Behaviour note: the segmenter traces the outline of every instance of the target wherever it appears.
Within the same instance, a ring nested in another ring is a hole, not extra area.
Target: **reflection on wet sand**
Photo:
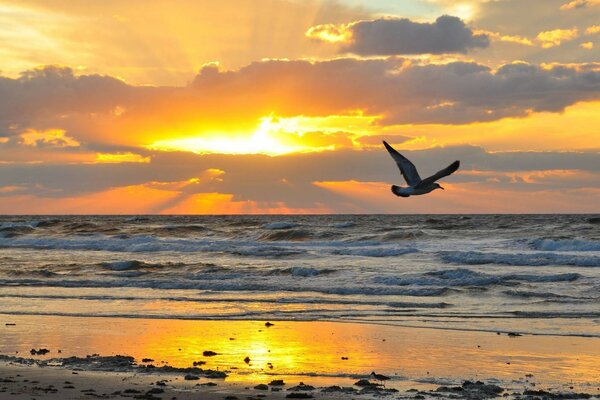
[[[400,385],[404,382],[443,378],[458,379],[479,379],[496,378],[507,381],[520,380],[527,374],[533,374],[538,383],[571,382],[576,385],[590,384],[599,380],[600,350],[599,339],[543,336],[510,337],[504,334],[450,331],[351,323],[270,321],[275,325],[267,327],[264,321],[202,321],[34,316],[5,316],[1,319],[17,325],[1,326],[0,349],[1,354],[29,354],[29,349],[45,347],[51,350],[47,357],[83,356],[94,353],[105,355],[126,354],[133,356],[139,363],[144,358],[152,359],[155,366],[167,365],[189,367],[202,360],[205,368],[231,371],[228,381],[267,380],[278,374],[292,380],[318,379],[322,383],[356,375],[368,375],[372,370],[393,377],[388,386]],[[204,355],[205,350],[219,353],[213,356]]]

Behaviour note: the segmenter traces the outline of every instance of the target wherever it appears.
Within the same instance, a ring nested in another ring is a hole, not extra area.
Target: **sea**
[[[522,334],[600,337],[600,216],[594,215],[248,215],[236,216],[0,216],[0,314],[205,320],[334,321]]]

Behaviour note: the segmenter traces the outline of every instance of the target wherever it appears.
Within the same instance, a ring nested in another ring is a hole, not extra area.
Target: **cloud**
[[[477,33],[484,34],[490,38],[496,41],[506,42],[519,44],[527,46],[532,46],[534,45],[533,41],[525,37],[517,35],[504,35],[498,32],[494,32],[483,30],[477,30]]]
[[[37,131],[32,129],[28,129],[20,134],[15,140],[15,144],[20,145],[41,148],[55,148],[78,147],[81,144],[74,139],[65,135],[65,131],[58,129],[52,129],[44,131]],[[9,141],[5,142],[9,144]]]
[[[360,143],[363,148],[374,147],[380,148],[384,140],[393,145],[398,145],[403,144],[414,139],[415,138],[407,136],[401,135],[371,135],[367,136],[363,136],[356,139],[357,142]]]
[[[548,31],[541,32],[537,35],[537,39],[542,43],[542,48],[548,48],[560,45],[562,42],[569,41],[573,40],[579,36],[578,30],[576,27],[571,29],[556,29]]]
[[[400,206],[405,211],[413,210],[458,211],[470,206],[483,212],[510,211],[507,204],[521,204],[515,211],[544,212],[557,210],[558,203],[549,204],[543,196],[580,202],[578,208],[598,211],[592,196],[587,199],[576,194],[600,189],[597,184],[600,173],[600,152],[487,152],[480,147],[458,146],[416,151],[401,151],[418,166],[421,176],[428,176],[457,158],[461,160],[461,169],[443,181],[450,195],[419,198],[418,202],[399,203],[389,192],[390,183],[404,184],[393,161],[382,147],[370,151],[343,150],[332,152],[296,154],[277,157],[258,155],[197,155],[189,153],[153,153],[149,163],[54,165],[29,164],[0,165],[0,205],[5,212],[24,212],[28,206],[31,212],[151,212],[201,212],[307,212],[398,212]],[[473,204],[468,200],[482,191],[488,194]],[[356,196],[348,196],[349,187],[357,187]],[[494,200],[494,193],[501,193],[502,202]],[[569,203],[563,203],[561,211],[568,211]],[[373,182],[371,186],[362,186],[366,182]],[[533,199],[542,201],[537,206]],[[359,182],[354,186],[346,182]]]
[[[587,27],[585,33],[588,35],[593,35],[599,33],[600,33],[600,25],[594,25]]]
[[[223,71],[212,65],[204,68],[189,85],[180,87],[150,87],[129,85],[112,77],[96,75],[76,75],[68,68],[48,67],[25,73],[20,79],[0,78],[0,137],[16,137],[30,129],[40,131],[59,129],[85,149],[104,153],[127,152],[165,139],[227,137],[241,132],[250,137],[256,132],[262,119],[270,115],[285,117],[324,117],[334,115],[361,115],[378,117],[375,122],[381,125],[406,124],[465,124],[478,121],[493,121],[508,117],[522,117],[536,111],[559,112],[576,102],[600,99],[600,69],[597,64],[546,65],[542,66],[525,63],[510,63],[495,69],[473,62],[454,62],[446,64],[423,64],[395,58],[370,60],[340,59],[322,62],[274,60],[256,62],[238,70]],[[307,140],[317,145],[345,147],[350,144],[343,133],[322,132],[307,135]],[[124,149],[104,150],[111,147]]]
[[[311,28],[305,33],[308,37],[329,42],[340,42],[344,44],[339,51],[365,56],[378,55],[440,54],[455,53],[465,53],[472,49],[488,47],[490,39],[484,34],[474,34],[472,30],[468,28],[460,18],[445,15],[438,17],[434,23],[424,23],[414,22],[408,19],[381,19],[355,22],[343,25],[319,25]]]
[[[569,10],[583,8],[600,5],[600,0],[572,0],[568,2],[561,5],[560,9],[564,11]]]

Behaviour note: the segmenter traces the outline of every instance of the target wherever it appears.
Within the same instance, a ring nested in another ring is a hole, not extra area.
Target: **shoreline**
[[[466,381],[474,382],[481,381],[524,396],[523,390],[547,390],[553,393],[587,393],[594,396],[600,392],[600,339],[563,336],[506,335],[489,332],[460,331],[344,322],[269,321],[273,325],[265,326],[266,321],[212,320],[164,320],[113,318],[95,318],[13,315],[0,314],[0,379],[16,375],[15,367],[32,374],[41,371],[68,371],[54,373],[64,378],[72,371],[44,364],[49,359],[65,359],[72,356],[85,360],[88,355],[99,354],[110,358],[118,354],[131,356],[135,365],[116,371],[99,371],[79,366],[81,372],[125,375],[129,379],[142,375],[148,376],[169,375],[176,382],[181,381],[194,365],[207,371],[225,372],[228,376],[213,390],[253,397],[254,386],[282,378],[287,384],[282,391],[301,382],[319,388],[333,386],[361,388],[353,385],[359,379],[368,379],[371,370],[391,377],[385,388],[399,390],[395,395],[409,396],[416,395],[410,388],[424,393],[437,390],[441,386],[460,387]],[[314,389],[315,397],[358,395],[353,391],[331,393]],[[49,354],[30,356],[31,349],[49,349]],[[15,357],[23,357],[28,366],[19,366]],[[184,389],[206,391],[206,386]],[[153,386],[143,379],[139,385]],[[107,379],[117,384],[117,376]],[[174,393],[182,389],[176,385]],[[208,381],[201,377],[199,383]]]

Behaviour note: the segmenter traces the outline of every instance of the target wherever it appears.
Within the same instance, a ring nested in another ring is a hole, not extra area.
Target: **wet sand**
[[[578,337],[510,335],[506,332],[473,332],[351,323],[270,321],[274,325],[266,326],[266,321],[201,321],[1,315],[0,336],[0,398],[91,398],[105,395],[109,398],[135,397],[142,398],[224,398],[228,396],[282,398],[297,391],[286,390],[301,383],[314,386],[314,390],[300,392],[319,398],[330,398],[386,395],[396,397],[461,397],[478,398],[508,395],[512,397],[543,396],[543,392],[600,394],[600,339]],[[354,384],[361,379],[368,379],[372,370],[390,377],[384,388],[398,391],[383,391],[383,387],[373,386],[365,388]],[[113,358],[85,357],[94,354],[109,356],[124,354],[132,357],[130,365],[111,365]],[[259,384],[268,384],[274,380],[284,380],[285,386],[264,391],[253,388]],[[464,386],[464,381],[481,382],[499,387],[502,391],[485,394],[488,386]],[[344,391],[323,391],[332,385],[354,388]],[[31,355],[32,350],[49,349],[46,355]],[[199,380],[186,380],[185,375],[197,375]],[[78,362],[64,361],[71,356],[80,357]],[[218,386],[196,386],[212,381]],[[44,390],[49,384],[58,391]]]

